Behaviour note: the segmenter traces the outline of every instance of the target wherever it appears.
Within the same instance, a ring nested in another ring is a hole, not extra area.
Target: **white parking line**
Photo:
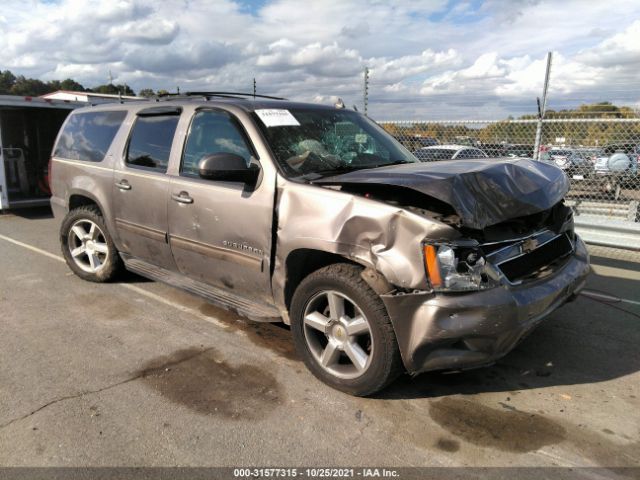
[[[44,250],[19,241],[9,237],[0,234],[0,239],[1,239],[14,244],[35,252],[53,259],[58,261],[65,262],[64,258],[58,255],[53,254]]]
[[[634,300],[624,299],[616,296],[587,289],[585,289],[580,292],[581,295],[605,302],[610,303],[616,303],[620,302],[627,303],[635,305],[640,305],[640,302]]]
[[[226,330],[230,327],[214,317],[207,316],[196,310],[175,302],[131,284],[119,283],[119,286],[135,292],[140,295],[160,303],[164,304],[217,326]],[[64,257],[56,255],[42,249],[0,234],[0,239],[24,248],[57,261],[65,263]],[[234,333],[243,334],[241,330],[235,330]]]

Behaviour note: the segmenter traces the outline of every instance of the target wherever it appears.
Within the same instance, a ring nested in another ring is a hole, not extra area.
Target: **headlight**
[[[491,278],[487,269],[485,260],[476,248],[463,246],[424,244],[423,250],[426,272],[432,288],[436,291],[448,292],[482,290],[496,286],[497,282]]]

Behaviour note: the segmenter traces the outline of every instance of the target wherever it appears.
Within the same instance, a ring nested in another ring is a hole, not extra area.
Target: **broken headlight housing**
[[[463,245],[423,243],[423,253],[427,277],[434,291],[449,292],[476,291],[494,287],[498,285],[497,278],[492,274],[492,270],[488,268],[485,260],[481,253],[475,245]]]

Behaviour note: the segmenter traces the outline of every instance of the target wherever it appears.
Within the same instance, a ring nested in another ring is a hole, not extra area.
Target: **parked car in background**
[[[503,143],[481,143],[478,147],[490,157],[503,157],[507,156],[507,144]]]
[[[587,160],[593,165],[595,165],[597,159],[605,154],[603,148],[591,147],[581,147],[576,149],[576,153],[582,157]]]
[[[421,148],[413,152],[414,156],[422,161],[432,161],[443,160],[460,159],[483,158],[487,158],[488,156],[485,152],[477,148],[460,145],[440,145],[438,146],[434,146]]]
[[[582,156],[574,149],[562,147],[553,147],[545,152],[545,154],[540,156],[540,160],[544,162],[553,164],[564,171],[569,178],[576,180],[582,180],[590,176],[593,171],[593,165],[586,159]]]
[[[490,157],[501,157],[524,158],[533,158],[534,145],[525,144],[495,143],[482,143],[478,147]]]
[[[533,158],[534,145],[528,144],[509,144],[505,146],[505,155],[510,157],[527,158]]]
[[[609,192],[613,192],[616,200],[619,196],[622,188],[640,188],[640,177],[638,174],[638,166],[640,159],[640,144],[628,143],[626,144],[611,144],[604,147],[602,155],[595,159],[594,172],[600,183],[601,188],[605,191]]]
[[[612,144],[604,147],[601,155],[596,158],[594,168],[596,175],[609,175],[636,176],[638,171],[638,164],[640,157],[640,145],[632,144]]]
[[[111,280],[124,268],[197,294],[208,301],[258,321],[289,323],[297,352],[313,374],[333,387],[355,395],[368,395],[380,390],[403,371],[459,370],[491,364],[511,350],[544,318],[583,289],[590,268],[586,247],[574,230],[572,210],[564,204],[569,182],[557,168],[527,159],[495,160],[421,162],[366,116],[343,108],[260,98],[251,94],[201,92],[156,102],[135,102],[88,107],[73,111],[59,133],[52,157],[52,208],[60,226],[58,236],[67,265],[80,278],[97,283]],[[438,150],[451,158],[486,157],[481,150],[454,146]]]

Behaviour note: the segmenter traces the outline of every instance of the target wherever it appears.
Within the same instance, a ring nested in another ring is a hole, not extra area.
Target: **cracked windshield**
[[[373,122],[357,112],[340,110],[334,111],[315,109],[290,109],[285,122],[276,122],[261,113],[266,111],[256,111],[262,129],[280,166],[291,177],[300,177],[311,180],[322,177],[354,170],[375,168],[395,164],[417,162],[415,157]]]

